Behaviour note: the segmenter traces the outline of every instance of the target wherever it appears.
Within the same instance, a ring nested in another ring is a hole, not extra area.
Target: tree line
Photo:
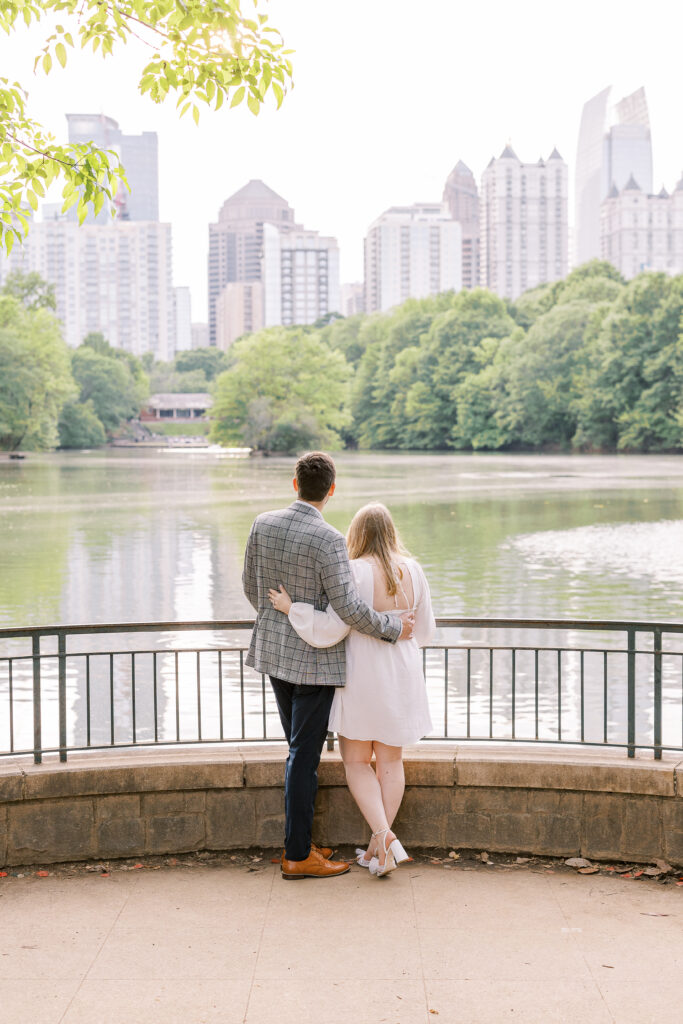
[[[229,352],[230,366],[215,380],[211,438],[223,444],[241,444],[272,451],[289,451],[320,445],[388,449],[439,450],[499,450],[662,451],[683,449],[683,277],[647,272],[628,282],[608,263],[595,261],[573,270],[564,280],[536,287],[510,303],[483,289],[409,300],[387,313],[338,318],[309,327],[270,328],[239,340]]]

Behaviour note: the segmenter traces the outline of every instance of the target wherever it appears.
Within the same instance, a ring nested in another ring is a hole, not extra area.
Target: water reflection
[[[372,454],[340,455],[338,488],[327,518],[343,531],[359,505],[378,498],[390,505],[407,545],[426,567],[437,613],[453,615],[576,618],[679,619],[683,594],[683,460],[675,457],[423,456]],[[0,462],[0,622],[7,625],[104,622],[197,620],[249,617],[252,611],[241,592],[242,553],[250,523],[258,511],[290,502],[292,459],[225,460],[201,453],[108,452],[31,458],[25,463]],[[245,639],[199,632],[121,637],[122,648],[149,651],[131,658],[91,657],[89,669],[85,659],[69,663],[70,738],[81,741],[87,734],[88,700],[94,711],[90,740],[109,743],[111,691],[118,706],[114,736],[154,739],[153,663],[157,666],[156,728],[164,737],[215,736],[241,728],[243,705],[247,731],[262,732],[261,680],[246,673],[241,694],[239,656],[225,653],[219,670],[216,648]],[[492,679],[484,657],[473,651],[470,667],[470,732],[499,735],[512,728],[506,669]],[[537,696],[533,668],[521,655],[517,664],[516,735],[535,735],[537,705],[541,736],[557,719],[558,681],[551,654],[541,669]],[[586,735],[622,735],[625,711],[625,670],[611,654],[609,698],[605,715],[602,663],[585,656]],[[453,654],[445,688],[441,651],[429,656],[429,685],[436,723],[466,732],[466,669]],[[563,734],[580,735],[580,666],[575,655],[563,662],[561,692]],[[680,659],[664,665],[666,729],[680,737]],[[20,697],[14,729],[31,735],[30,665],[16,662],[12,686]],[[45,734],[56,735],[56,661],[45,662],[46,702]],[[162,653],[168,645],[209,648],[201,657],[202,707],[197,709],[196,654],[175,656]],[[519,635],[459,630],[455,640],[510,645]],[[652,730],[651,683],[646,679],[639,697],[639,730]],[[102,651],[111,644],[107,638],[90,637],[71,641],[74,650]],[[577,636],[545,636],[545,644],[575,646]],[[0,672],[0,702],[6,701],[9,681],[6,662]],[[266,727],[278,729],[274,705],[268,700]],[[594,636],[592,641],[623,645],[623,638]],[[542,642],[537,634],[528,635],[529,645]],[[0,731],[10,726],[0,713]]]

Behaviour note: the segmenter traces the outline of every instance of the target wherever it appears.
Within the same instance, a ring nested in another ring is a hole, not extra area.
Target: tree
[[[206,381],[211,381],[229,366],[229,360],[226,353],[215,347],[207,347],[178,353],[175,358],[175,369],[180,373],[199,371],[203,372]]]
[[[12,451],[21,447],[38,450],[53,448],[57,442],[57,422],[62,405],[75,391],[70,371],[68,350],[60,335],[59,323],[49,310],[42,308],[32,311],[24,309],[17,299],[10,296],[2,296],[0,300],[0,448]]]
[[[56,310],[55,290],[54,285],[47,282],[35,271],[24,273],[18,270],[13,270],[6,277],[0,293],[15,297],[28,311],[34,311],[41,308]]]
[[[211,440],[226,445],[245,445],[266,451],[291,451],[316,444],[333,447],[340,443],[340,432],[348,422],[348,415],[345,409],[350,371],[342,355],[327,348],[317,333],[298,328],[269,328],[235,343],[232,348],[234,365],[217,378],[214,387],[214,402],[211,412]]]
[[[85,406],[89,402],[94,413],[107,431],[112,431],[124,421],[137,416],[140,408],[135,381],[127,363],[122,360],[111,358],[94,350],[88,346],[81,346],[72,353],[72,371],[74,379],[79,387],[79,402]]]
[[[135,37],[148,47],[149,59],[141,69],[137,88],[158,104],[173,94],[181,117],[191,110],[195,122],[199,121],[201,104],[219,109],[227,99],[233,107],[245,101],[250,111],[257,115],[270,89],[279,107],[291,82],[291,63],[278,32],[268,24],[266,15],[256,10],[253,18],[243,13],[241,0],[122,0],[108,5],[99,0],[25,0],[0,4],[0,27],[8,36],[46,17],[57,21],[34,65],[48,75],[56,62],[64,69],[75,40],[106,58]],[[28,232],[30,216],[26,209],[36,210],[49,185],[61,177],[65,210],[77,203],[79,219],[82,223],[90,206],[98,214],[107,200],[112,200],[125,173],[112,151],[103,151],[88,143],[59,145],[27,111],[27,95],[20,84],[0,78],[0,241],[8,250]]]
[[[59,446],[66,449],[78,449],[99,447],[105,444],[106,435],[103,425],[95,413],[93,403],[90,399],[86,404],[70,400],[62,408],[58,424]]]

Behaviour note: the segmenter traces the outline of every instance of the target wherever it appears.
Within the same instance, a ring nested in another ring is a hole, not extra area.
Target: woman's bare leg
[[[392,825],[402,801],[405,788],[405,777],[402,756],[402,747],[392,746],[374,740],[373,745],[376,761],[376,774],[381,790],[384,809],[388,825]]]
[[[376,774],[371,765],[373,746],[371,741],[352,740],[339,735],[340,749],[345,768],[347,782],[352,795],[373,833],[389,828],[382,795],[382,790]],[[380,864],[384,864],[385,860],[384,845],[388,845],[395,837],[390,831],[385,838],[385,844],[371,844],[368,853],[372,848],[374,855],[378,856]]]

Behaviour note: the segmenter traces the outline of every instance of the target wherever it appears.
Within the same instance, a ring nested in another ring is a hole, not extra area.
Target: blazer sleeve
[[[288,615],[290,623],[300,638],[313,647],[320,648],[330,647],[337,644],[347,636],[351,628],[342,621],[330,605],[325,611],[316,610],[313,605],[301,602],[294,602],[291,607]]]
[[[254,522],[251,528],[245,551],[242,579],[243,589],[246,596],[256,611],[258,612],[258,591],[256,567],[256,523]]]
[[[360,632],[392,643],[396,642],[401,633],[402,623],[398,616],[373,610],[359,595],[354,582],[345,542],[340,534],[320,555],[320,573],[321,583],[330,604],[341,620],[350,627]]]
[[[436,624],[432,606],[429,586],[425,575],[421,567],[417,565],[420,587],[420,594],[416,603],[415,620],[413,635],[419,647],[427,646],[433,638],[436,630]]]

